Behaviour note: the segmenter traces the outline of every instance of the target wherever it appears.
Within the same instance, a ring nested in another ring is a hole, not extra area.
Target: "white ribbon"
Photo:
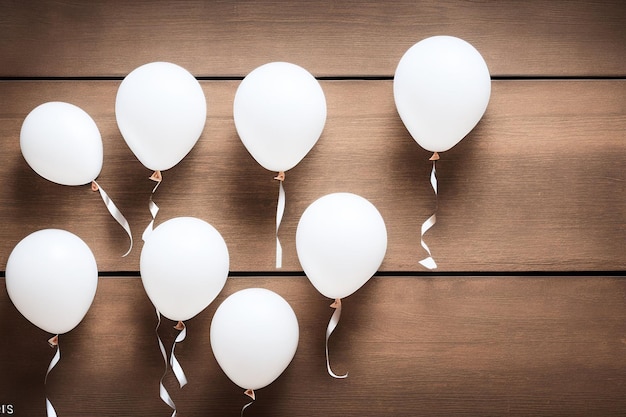
[[[47,416],[50,417],[57,417],[56,411],[48,399],[46,397],[46,406]]]
[[[131,230],[128,222],[121,212],[100,185],[94,180],[92,182],[92,191],[98,191],[109,212],[114,219],[123,227],[127,234],[130,240],[130,245],[128,251],[122,256],[125,257],[131,252],[133,244],[133,240]]]
[[[423,266],[427,268],[432,270],[437,268],[437,264],[433,258],[430,250],[424,240],[424,234],[431,228],[435,225],[436,221],[436,213],[438,205],[438,193],[436,173],[436,160],[440,159],[436,152],[431,158],[432,162],[432,168],[430,176],[430,180],[435,196],[436,203],[435,212],[422,224],[421,229],[421,246],[425,249],[429,256],[418,262]]]
[[[175,328],[180,331],[175,340],[173,344],[170,359],[170,364],[175,375],[178,381],[181,388],[185,386],[188,382],[185,374],[180,364],[176,358],[174,352],[176,344],[181,342],[185,340],[187,330],[185,324],[181,321],[179,321]]]
[[[50,345],[50,346],[56,349],[55,355],[53,357],[46,372],[44,380],[44,386],[47,382],[47,378],[52,369],[55,367],[60,360],[61,355],[60,353],[60,349],[58,341],[58,335],[56,335],[47,341]],[[57,417],[56,411],[46,396],[46,405],[47,417]]]
[[[157,325],[155,329],[157,336],[159,346],[165,365],[165,370],[160,380],[159,385],[160,393],[160,397],[169,407],[173,409],[172,417],[176,417],[176,406],[164,385],[163,381],[167,373],[168,367],[168,361],[166,351],[159,334],[158,331],[161,321],[161,317],[160,312],[156,309],[157,320]]]
[[[326,359],[327,370],[330,376],[339,379],[347,378],[348,374],[347,372],[343,375],[338,375],[333,372],[330,365],[329,358],[329,350],[328,345],[329,339],[331,335],[337,326],[341,315],[342,308],[341,299],[336,299],[331,305],[335,310],[329,322],[326,332],[326,341],[325,345]]]
[[[278,233],[282,219],[284,214],[286,198],[283,183],[285,177],[284,172],[280,171],[275,179],[279,181],[279,192],[277,205],[276,220],[276,268],[282,268],[282,247],[279,240]]]
[[[162,176],[160,171],[155,171],[150,178],[152,180],[157,182],[151,193],[149,201],[149,210],[151,214],[152,219],[144,231],[142,235],[142,240],[145,242],[153,230],[153,225],[157,214],[160,208],[155,204],[153,200],[153,196],[160,184],[162,180]]]

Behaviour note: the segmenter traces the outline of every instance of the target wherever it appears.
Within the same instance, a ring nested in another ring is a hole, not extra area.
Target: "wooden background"
[[[44,396],[51,398],[59,416],[169,416],[171,410],[159,399],[158,382],[164,368],[154,332],[157,318],[138,277],[141,233],[149,221],[150,174],[126,147],[115,122],[114,101],[121,79],[137,66],[153,61],[171,61],[184,67],[201,80],[208,104],[208,118],[201,140],[183,161],[167,172],[154,198],[160,209],[156,224],[177,216],[197,216],[214,225],[224,236],[231,254],[231,275],[219,298],[188,324],[188,339],[175,350],[191,382],[179,390],[170,374],[165,381],[182,417],[211,415],[237,416],[248,397],[222,373],[210,350],[209,323],[220,301],[237,290],[255,286],[275,290],[291,304],[299,319],[301,334],[297,355],[282,376],[261,391],[245,416],[605,416],[626,414],[626,33],[626,5],[621,1],[269,1],[69,1],[1,0],[0,11],[0,270],[4,271],[10,251],[25,235],[42,228],[63,228],[79,235],[93,249],[101,274],[94,304],[80,326],[61,337],[62,358],[44,386],[44,375],[52,355],[46,335],[18,313],[0,282],[0,405],[12,404],[15,416],[45,416]],[[430,155],[413,141],[397,115],[392,94],[393,73],[401,56],[414,42],[439,33],[467,39],[483,54],[492,75],[492,97],[480,124],[438,162],[439,196],[438,222],[425,237],[440,268],[431,273],[417,264],[425,255],[419,243],[419,228],[436,204],[428,179]],[[261,64],[279,60],[297,63],[319,78],[328,103],[328,121],[319,142],[302,162],[286,174],[287,207],[280,234],[284,250],[284,268],[274,269],[274,231],[277,183],[245,150],[234,129],[231,101],[242,77]],[[344,302],[344,314],[330,345],[334,370],[351,374],[346,380],[334,380],[325,372],[324,332],[332,310],[304,276],[295,251],[295,232],[300,215],[315,198],[340,190],[365,196],[377,206],[388,225],[389,249],[378,274]],[[92,115],[103,135],[105,156],[99,182],[129,220],[137,244],[126,259],[127,237],[89,187],[61,187],[38,176],[25,162],[19,150],[19,132],[25,116],[37,105],[52,100],[69,101]],[[159,331],[169,348],[175,333],[166,319]]]

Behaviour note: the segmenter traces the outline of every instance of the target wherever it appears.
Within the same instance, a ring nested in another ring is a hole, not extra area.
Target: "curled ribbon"
[[[156,182],[156,184],[151,193],[149,201],[149,210],[151,214],[152,218],[151,222],[147,226],[142,235],[142,240],[146,241],[153,229],[153,225],[157,214],[160,208],[155,204],[153,200],[153,196],[162,181],[162,176],[161,172],[157,170],[149,178],[149,179]]]
[[[274,179],[279,181],[279,193],[277,205],[276,222],[276,268],[282,268],[282,247],[279,240],[278,233],[282,219],[284,214],[285,206],[285,193],[283,183],[285,179],[285,175],[284,171],[280,171]]]
[[[50,417],[57,417],[56,411],[48,399],[46,397],[46,408],[47,416]]]
[[[121,212],[107,194],[97,182],[93,179],[91,186],[92,191],[99,191],[100,195],[108,210],[112,217],[123,227],[127,234],[130,240],[130,245],[128,251],[122,256],[125,257],[131,252],[133,244],[133,240],[131,230],[128,222]]]
[[[245,390],[244,394],[251,398],[252,400],[243,406],[241,412],[241,417],[243,417],[243,416],[245,409],[246,409],[254,403],[255,399],[255,395],[254,390],[250,389],[246,389],[248,390]]]
[[[326,332],[326,341],[325,345],[326,359],[327,370],[330,376],[339,379],[347,378],[348,374],[340,375],[335,374],[332,370],[330,365],[329,356],[329,351],[328,344],[330,336],[337,326],[341,315],[342,308],[341,299],[337,298],[329,307],[336,309],[335,310],[329,322]]]
[[[174,351],[176,344],[181,342],[185,340],[187,331],[185,324],[180,320],[175,327],[179,332],[173,344],[170,359],[170,364],[175,375],[179,383],[181,389],[183,387],[187,384],[187,379],[182,367],[174,355]]]
[[[61,356],[60,353],[59,341],[59,337],[57,334],[48,340],[49,345],[56,350],[55,354],[52,359],[47,370],[44,380],[44,384],[48,383],[47,382],[47,378],[49,374],[59,361]],[[46,398],[46,405],[47,417],[57,417],[56,411],[47,397]]]
[[[157,321],[157,325],[155,329],[159,346],[163,359],[165,363],[165,370],[160,380],[159,385],[160,393],[160,397],[173,411],[171,417],[176,417],[176,406],[164,385],[163,381],[167,373],[168,367],[168,363],[166,351],[159,334],[158,331],[161,321],[161,317],[160,312],[156,308]]]
[[[434,213],[421,225],[421,246],[425,249],[429,256],[418,262],[423,266],[431,270],[437,268],[437,264],[433,258],[430,250],[424,240],[424,236],[427,231],[435,225],[436,221],[436,214],[438,206],[438,194],[436,172],[436,161],[439,160],[439,156],[437,152],[435,152],[430,159],[432,162],[432,168],[430,176],[430,180],[435,196],[436,205]]]

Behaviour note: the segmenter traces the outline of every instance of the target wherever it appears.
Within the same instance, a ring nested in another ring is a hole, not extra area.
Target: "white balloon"
[[[165,221],[154,229],[143,246],[140,258],[140,272],[142,281],[148,297],[163,316],[176,321],[188,320],[203,311],[217,296],[224,286],[229,273],[229,254],[225,241],[215,228],[203,220],[191,217],[179,217]]]
[[[194,76],[185,69],[175,64],[166,62],[153,62],[138,67],[126,76],[120,85],[116,96],[115,113],[118,126],[124,139],[131,150],[143,165],[154,171],[169,169],[178,163],[187,155],[197,142],[204,128],[207,114],[207,104],[202,88]]]
[[[327,112],[325,96],[320,84],[308,71],[297,65],[284,62],[272,62],[256,68],[243,79],[236,92],[234,100],[233,113],[236,129],[245,147],[258,163],[268,170],[277,172],[290,170],[303,159],[317,142],[325,125]]]
[[[480,53],[468,42],[452,36],[435,36],[422,40],[409,48],[400,60],[394,75],[393,88],[396,107],[402,121],[416,142],[425,149],[434,152],[443,152],[453,147],[473,129],[482,117],[487,108],[491,91],[491,80],[487,65]]]
[[[346,297],[356,291],[370,279],[379,268],[385,256],[387,245],[387,232],[383,218],[374,205],[363,197],[350,193],[334,193],[323,196],[311,204],[301,216],[296,233],[296,246],[298,257],[305,273],[313,285],[321,294],[333,299]]]
[[[100,132],[94,120],[82,109],[72,104],[63,102],[47,102],[38,106],[29,113],[23,122],[20,134],[20,143],[21,151],[26,161],[35,172],[50,181],[64,185],[83,185],[95,180],[102,168],[103,162],[103,146]]]
[[[211,324],[210,334],[211,346],[218,363],[227,376],[237,385],[245,389],[259,389],[268,385],[281,375],[295,355],[299,338],[299,328],[296,316],[290,305],[279,295],[269,290],[260,288],[248,288],[237,292],[226,298],[216,311]]]
[[[8,295],[19,312],[28,320],[45,331],[55,334],[65,333],[77,326],[87,313],[95,296],[98,280],[98,273],[96,261],[92,252],[85,242],[75,235],[65,230],[53,229],[43,229],[30,234],[23,239],[15,246],[8,259],[6,269],[6,284]]]

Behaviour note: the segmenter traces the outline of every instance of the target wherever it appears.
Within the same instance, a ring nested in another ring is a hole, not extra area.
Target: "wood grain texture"
[[[546,416],[619,416],[626,410],[626,398],[623,394],[626,378],[626,280],[614,277],[438,277],[434,278],[414,277],[375,278],[345,300],[342,318],[330,341],[331,362],[336,372],[350,372],[347,380],[333,380],[326,372],[324,353],[324,332],[332,311],[329,300],[320,295],[304,277],[256,277],[229,279],[223,292],[204,312],[187,322],[188,338],[176,347],[177,356],[190,379],[188,385],[179,390],[170,371],[165,381],[182,417],[212,415],[235,416],[247,401],[242,391],[224,375],[210,352],[209,325],[215,310],[225,297],[241,289],[252,287],[269,288],[284,297],[296,312],[301,332],[297,354],[287,370],[271,385],[257,391],[257,400],[245,415],[404,416],[424,415],[433,416],[539,415]],[[15,310],[2,287],[0,294],[0,327],[3,337],[0,385],[1,400],[14,403],[18,416],[44,416],[43,397],[46,393],[61,416],[143,416],[168,415],[168,408],[158,397],[158,382],[164,369],[155,335],[156,317],[138,278],[101,278],[95,302],[82,324],[60,338],[62,358],[43,387],[43,377],[53,351],[45,344],[48,336],[34,327]],[[159,331],[169,351],[175,335],[172,322],[164,320]]]
[[[197,76],[243,76],[259,65],[273,61],[288,61],[301,65],[317,76],[391,76],[404,52],[416,42],[430,36],[444,34],[458,36],[472,43],[484,56],[493,76],[587,76],[591,75],[626,76],[626,7],[622,0],[586,1],[579,0],[485,1],[468,1],[408,0],[389,2],[361,1],[278,1],[274,0],[234,1],[111,1],[105,0],[89,1],[5,0],[0,3],[0,54],[0,77],[65,77],[124,76],[139,65],[153,61],[170,61],[183,66]]]
[[[443,153],[438,165],[438,223],[425,236],[441,271],[615,271],[626,269],[626,174],[622,168],[626,165],[626,81],[496,81],[486,115],[472,133],[450,151]],[[93,249],[101,271],[138,271],[142,232],[150,220],[148,202],[153,183],[147,179],[150,173],[131,153],[118,131],[113,110],[118,81],[69,82],[0,82],[0,94],[12,105],[0,109],[0,133],[5,161],[0,168],[0,218],[4,219],[0,235],[0,269],[4,269],[9,253],[17,242],[33,230],[51,227],[65,228],[81,236]],[[323,81],[328,104],[328,120],[320,141],[300,164],[288,172],[285,183],[287,206],[279,234],[284,250],[283,271],[301,271],[295,247],[296,224],[307,206],[326,193],[345,191],[360,194],[376,205],[386,221],[390,244],[381,271],[424,271],[418,262],[425,254],[419,243],[420,224],[434,211],[436,200],[429,183],[430,155],[414,142],[399,119],[393,102],[391,81]],[[210,222],[223,234],[231,253],[231,271],[274,271],[275,242],[274,233],[278,185],[273,174],[259,166],[239,141],[232,118],[232,101],[239,81],[202,82],[209,106],[207,124],[199,143],[181,163],[164,173],[164,180],[153,198],[160,208],[156,224],[176,216],[195,216]],[[131,223],[136,243],[132,254],[122,259],[129,241],[121,227],[110,217],[98,195],[86,187],[59,186],[40,177],[26,164],[19,150],[19,131],[24,118],[37,104],[52,100],[69,101],[84,108],[100,126],[105,146],[104,168],[98,180]]]

